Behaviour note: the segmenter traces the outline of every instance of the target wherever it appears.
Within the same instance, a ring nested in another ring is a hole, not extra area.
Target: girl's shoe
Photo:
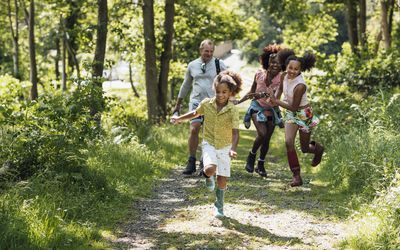
[[[249,155],[248,155],[245,168],[247,172],[252,173],[254,172],[254,166],[256,158],[256,154],[251,154],[253,153],[249,152]]]
[[[259,174],[259,175],[263,177],[267,177],[267,175],[264,165],[265,160],[260,160],[259,158],[257,166],[255,170],[255,172]]]
[[[315,149],[315,151],[313,159],[311,165],[314,167],[318,165],[321,162],[323,153],[324,151],[324,147],[320,144],[314,141],[311,141],[310,144],[314,145]]]
[[[297,174],[293,175],[292,182],[290,183],[291,187],[301,186],[303,184],[302,179],[300,175],[300,174],[295,175]]]
[[[215,187],[215,183],[214,176],[210,176],[209,178],[205,178],[205,182],[206,186],[209,191],[214,191]]]

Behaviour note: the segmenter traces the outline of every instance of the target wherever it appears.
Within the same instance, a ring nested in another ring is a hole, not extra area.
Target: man
[[[180,89],[175,107],[173,113],[180,112],[182,101],[187,95],[191,88],[192,89],[189,102],[189,111],[196,109],[199,104],[203,99],[215,96],[215,93],[212,87],[212,84],[217,74],[217,69],[219,66],[219,71],[224,71],[226,67],[223,61],[217,59],[218,61],[213,57],[214,49],[214,45],[213,41],[207,39],[202,41],[199,48],[200,52],[200,57],[190,62],[188,65],[183,83]],[[196,153],[198,145],[200,129],[203,121],[203,117],[194,118],[190,123],[190,133],[188,141],[189,151],[189,156],[187,164],[183,174],[190,175],[196,171]]]

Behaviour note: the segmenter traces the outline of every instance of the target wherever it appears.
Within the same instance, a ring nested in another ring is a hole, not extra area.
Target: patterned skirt
[[[288,123],[296,124],[298,125],[300,130],[306,133],[310,133],[312,128],[316,126],[320,121],[318,117],[314,115],[311,107],[306,107],[306,108],[298,110],[299,111],[294,112],[287,110],[286,109],[285,122]]]

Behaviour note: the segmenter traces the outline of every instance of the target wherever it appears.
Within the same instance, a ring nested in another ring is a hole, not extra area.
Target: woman
[[[254,170],[262,177],[266,177],[267,175],[264,165],[266,155],[269,149],[269,144],[276,125],[283,127],[283,124],[280,116],[280,112],[278,107],[270,102],[268,97],[264,95],[263,97],[255,99],[253,98],[245,116],[244,121],[246,128],[250,127],[250,118],[256,127],[257,135],[247,158],[245,169],[250,173],[254,173]],[[275,90],[279,88],[281,80],[281,72],[284,65],[280,62],[284,62],[286,58],[278,58],[277,53],[284,50],[278,45],[273,44],[267,46],[263,49],[263,53],[260,57],[260,64],[263,67],[256,72],[252,86],[250,90],[239,102],[249,98],[251,96],[263,96],[262,93],[267,92],[268,88]],[[285,53],[279,53],[286,57],[294,53],[286,48]],[[260,153],[256,169],[254,167],[258,149],[260,149]]]

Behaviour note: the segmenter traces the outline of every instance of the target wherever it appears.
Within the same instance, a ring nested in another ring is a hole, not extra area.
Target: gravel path
[[[180,249],[184,248],[195,249],[213,249],[217,248],[232,249],[335,249],[335,243],[345,236],[344,223],[329,219],[329,215],[322,217],[309,214],[308,209],[315,209],[315,206],[324,206],[313,200],[300,200],[291,208],[289,203],[287,209],[281,209],[275,204],[269,204],[268,200],[276,200],[278,197],[270,197],[258,202],[253,199],[242,199],[231,202],[227,201],[225,206],[226,218],[220,220],[212,217],[212,202],[214,198],[213,193],[208,193],[204,187],[203,179],[199,177],[183,177],[178,170],[174,170],[169,178],[162,179],[159,186],[155,188],[153,197],[137,201],[133,205],[133,209],[139,212],[136,216],[132,216],[132,220],[124,223],[120,237],[113,241],[113,249]],[[227,196],[241,195],[238,187],[232,186]],[[275,196],[285,196],[285,192],[290,192],[283,183],[284,188],[278,189],[283,192]],[[303,188],[297,188],[297,192],[307,192],[309,188],[306,184]],[[298,210],[298,206],[305,207],[304,211]],[[262,181],[262,178],[256,178],[257,182]],[[279,176],[272,173],[274,179]],[[274,189],[271,184],[270,189]]]

